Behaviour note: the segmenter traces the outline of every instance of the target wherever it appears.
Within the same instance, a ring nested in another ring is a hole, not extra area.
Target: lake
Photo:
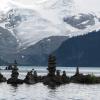
[[[100,84],[90,85],[84,85],[76,84],[72,83],[60,86],[53,89],[47,86],[45,86],[41,83],[38,83],[33,85],[21,84],[23,85],[13,86],[6,83],[1,83],[0,86],[0,100],[100,100]],[[20,67],[19,68],[19,74],[20,72],[19,78],[24,79],[27,72],[28,71],[34,68],[38,73],[38,75],[43,75],[47,74],[47,72],[46,67],[31,67],[33,66],[27,67],[22,66]],[[80,70],[80,72],[86,74],[90,74],[94,73],[96,76],[100,76],[100,68],[98,67],[81,67]],[[72,76],[70,75],[74,75],[76,68],[74,67],[58,67],[57,69],[61,70],[61,73],[64,70],[66,70],[67,75]],[[11,71],[9,71],[1,70],[1,72],[5,77],[9,78],[11,74]],[[2,66],[1,65],[1,69],[3,69],[6,67]]]

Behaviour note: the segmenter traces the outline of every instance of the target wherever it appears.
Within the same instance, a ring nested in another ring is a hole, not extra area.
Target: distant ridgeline
[[[9,63],[5,61],[0,58],[0,65],[7,65]]]
[[[60,66],[82,66],[86,67],[84,66],[89,67],[99,67],[100,65],[100,31],[96,32],[92,32],[86,35],[75,37],[69,39],[64,42],[53,54],[55,54],[55,55],[57,59],[57,64]]]
[[[55,52],[53,49],[52,54],[56,56],[57,60],[57,66],[70,66],[68,67],[75,66],[92,67],[99,67],[100,65],[100,31],[96,32],[92,32],[88,34],[81,36],[73,37],[68,39],[68,37]],[[39,46],[39,48],[34,47],[30,47],[15,55],[5,55],[10,59],[11,57],[12,61],[16,59],[19,63],[19,65],[25,65],[29,66],[34,65],[47,66],[47,62],[48,56],[50,52],[48,53],[44,52],[51,47],[52,49],[54,45],[50,45],[50,47],[43,45],[43,46],[42,50]],[[8,61],[9,63],[11,62],[6,60],[6,58],[4,59],[0,59],[0,65],[6,65]],[[22,55],[26,55],[25,56],[23,60]],[[59,39],[60,42],[60,36],[58,40],[57,38],[57,43]],[[34,54],[34,50],[36,48],[35,52]],[[46,41],[44,42],[48,43]],[[45,44],[47,45],[49,44]]]

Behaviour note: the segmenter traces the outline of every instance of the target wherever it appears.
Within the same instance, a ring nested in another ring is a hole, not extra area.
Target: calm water
[[[100,100],[100,85],[84,85],[74,84],[72,83],[68,84],[58,87],[57,87],[54,89],[49,88],[51,87],[45,86],[41,83],[40,83],[33,85],[28,85],[24,84],[16,86],[9,85],[5,83],[1,83],[0,86],[0,100]],[[19,69],[20,76],[19,77],[23,79],[25,76],[28,70],[31,70],[33,68],[37,70],[38,74],[39,74],[43,75],[47,73],[46,68],[42,67],[19,67],[20,71]],[[80,71],[85,74],[90,73],[90,74],[94,73],[94,74],[99,76],[100,74],[100,68],[80,68]],[[59,68],[62,72],[62,70],[66,70],[67,74],[70,76],[74,74],[75,70],[74,66],[73,68],[67,67],[69,68],[60,68],[59,66],[58,70]],[[1,73],[8,78],[10,77],[11,72],[9,71],[7,71],[1,70]],[[3,66],[2,68],[4,68]]]

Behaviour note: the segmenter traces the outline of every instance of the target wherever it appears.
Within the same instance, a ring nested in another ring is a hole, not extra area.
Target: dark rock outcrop
[[[25,83],[30,84],[34,84],[40,82],[41,82],[41,76],[38,76],[36,71],[35,70],[33,74],[33,71],[29,71],[26,76],[24,80]]]
[[[72,80],[70,81],[74,83],[87,84],[95,84],[100,83],[100,77],[97,77],[93,75],[87,74],[89,75],[84,75],[79,73],[79,68],[77,67],[75,75],[70,78]]]
[[[63,85],[64,84],[69,83],[70,82],[70,78],[67,76],[65,71],[63,71],[63,73],[61,77]]]
[[[24,80],[25,83],[30,84],[35,84],[36,83],[34,79],[34,77],[32,73],[32,71],[28,72],[25,79]]]
[[[0,73],[0,82],[6,82],[6,78]]]

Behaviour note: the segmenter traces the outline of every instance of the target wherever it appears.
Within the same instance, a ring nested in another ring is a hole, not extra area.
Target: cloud
[[[15,1],[25,5],[31,5],[44,3],[50,1],[48,0],[13,0]],[[51,1],[52,1],[53,0],[51,0]]]
[[[0,11],[1,11],[5,12],[9,10],[10,7],[8,5],[10,0],[0,0]]]
[[[91,11],[96,12],[96,11],[100,11],[100,0],[75,0],[75,3],[78,10],[80,9],[80,11],[86,11],[84,12],[88,11],[87,12]]]

